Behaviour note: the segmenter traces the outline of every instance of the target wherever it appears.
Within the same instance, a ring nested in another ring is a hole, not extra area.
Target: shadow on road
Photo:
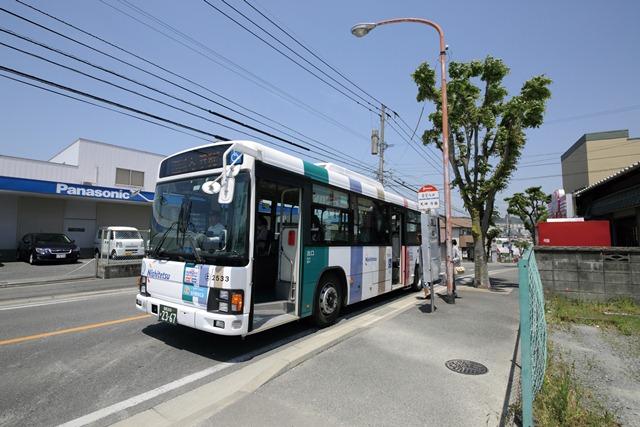
[[[240,337],[230,337],[213,334],[179,325],[175,326],[160,322],[146,326],[141,331],[146,335],[163,342],[169,346],[220,362],[243,362],[252,359],[276,348],[284,346],[299,339],[317,332],[319,328],[311,324],[308,318],[280,326],[249,336],[244,339]],[[345,308],[338,322],[339,323],[346,321],[366,311],[392,302],[406,295],[409,291],[400,289]]]
[[[513,288],[517,288],[520,286],[516,283],[513,283],[512,281],[499,278],[490,278],[491,285],[492,287],[489,291],[496,292],[506,292],[507,289]]]

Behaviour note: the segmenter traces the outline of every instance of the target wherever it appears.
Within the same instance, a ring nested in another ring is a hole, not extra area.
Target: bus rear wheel
[[[317,287],[314,305],[314,320],[315,324],[321,327],[328,326],[336,322],[341,310],[342,302],[342,292],[339,279],[335,274],[327,274],[322,277]]]

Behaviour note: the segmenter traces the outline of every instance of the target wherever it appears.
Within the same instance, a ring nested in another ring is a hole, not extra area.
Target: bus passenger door
[[[282,295],[283,299],[287,299],[292,302],[296,302],[298,269],[299,259],[298,260],[300,236],[299,223],[300,188],[285,189],[281,195],[281,200],[278,204],[279,234],[280,234],[279,245],[279,256],[278,277],[280,287],[288,291],[286,294]]]
[[[269,177],[272,179],[259,178],[256,183],[256,229],[255,233],[252,300],[253,305],[251,333],[270,328],[297,319],[298,307],[298,285],[300,234],[300,221],[299,217],[302,189],[292,181],[282,177]]]

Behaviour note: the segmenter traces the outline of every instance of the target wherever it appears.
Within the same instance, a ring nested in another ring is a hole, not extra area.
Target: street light
[[[445,208],[445,222],[446,260],[447,292],[450,301],[455,301],[453,294],[453,273],[452,250],[451,198],[451,194],[449,174],[449,138],[446,75],[446,47],[442,28],[436,23],[429,20],[418,18],[396,18],[394,19],[383,20],[376,23],[361,23],[352,27],[351,32],[355,37],[363,37],[376,27],[383,25],[409,22],[427,25],[433,28],[437,31],[439,36],[441,76],[442,112],[442,128],[443,140],[442,144],[443,160],[443,172]]]
[[[351,30],[352,34],[357,37],[363,37],[376,27],[377,24],[373,23],[362,23],[354,26]]]

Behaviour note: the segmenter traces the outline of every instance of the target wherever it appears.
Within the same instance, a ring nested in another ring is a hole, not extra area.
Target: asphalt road
[[[94,425],[106,425],[147,408],[197,386],[227,374],[244,363],[293,344],[297,340],[317,330],[306,322],[290,324],[245,339],[217,336],[195,330],[157,323],[154,317],[146,317],[134,308],[135,279],[112,279],[38,285],[0,289],[0,385],[0,425],[58,425],[100,410],[103,416]],[[396,292],[353,307],[346,312],[341,321],[348,322],[350,317],[373,306],[390,303],[406,293]]]

